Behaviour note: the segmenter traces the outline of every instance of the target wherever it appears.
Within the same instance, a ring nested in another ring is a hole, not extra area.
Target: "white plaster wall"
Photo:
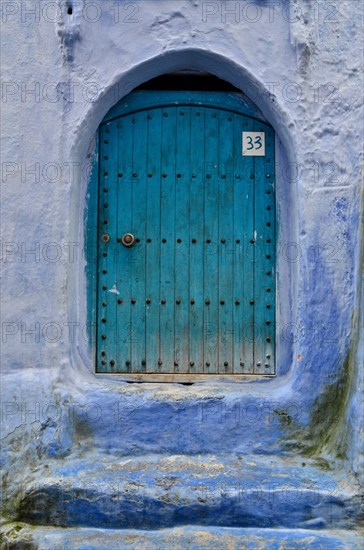
[[[2,257],[3,281],[2,334],[3,373],[9,373],[8,400],[54,399],[65,385],[68,393],[96,383],[90,371],[91,357],[84,330],[86,315],[83,246],[83,221],[88,169],[87,153],[92,152],[92,139],[100,122],[111,106],[140,83],[164,72],[186,68],[207,70],[231,82],[254,100],[275,129],[279,140],[277,186],[279,212],[282,223],[279,263],[279,319],[278,334],[282,373],[290,369],[291,389],[315,388],[315,376],[330,378],[345,359],[349,345],[358,269],[358,238],[362,132],[361,20],[364,12],[361,1],[320,2],[299,0],[220,2],[149,0],[130,3],[109,1],[72,2],[73,16],[68,15],[65,2],[12,2],[2,2],[2,38],[7,54],[2,63]],[[102,380],[104,389],[118,382]],[[295,338],[287,337],[291,323]],[[36,176],[25,171],[36,168]],[[296,249],[287,247],[287,243],[295,243]],[[224,16],[229,9],[235,13]]]

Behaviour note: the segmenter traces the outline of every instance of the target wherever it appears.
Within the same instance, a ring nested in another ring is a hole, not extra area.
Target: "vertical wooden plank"
[[[219,339],[219,256],[219,231],[218,227],[219,219],[218,167],[219,163],[219,119],[216,114],[216,110],[210,111],[206,108],[205,119],[205,155],[204,224],[205,228],[204,235],[204,298],[205,302],[204,311],[204,351],[205,359],[204,372],[214,374],[218,373],[219,355],[218,345]]]
[[[189,373],[203,373],[204,358],[203,347],[204,305],[203,285],[204,273],[203,251],[204,247],[204,224],[203,220],[204,202],[204,106],[191,107],[191,149],[190,164],[191,170],[190,189],[189,242],[189,304],[186,305],[189,309]]]
[[[255,331],[254,346],[255,366],[254,373],[259,374],[272,374],[274,370],[274,353],[273,349],[275,328],[274,323],[275,317],[274,290],[273,286],[274,258],[274,193],[269,181],[274,174],[269,172],[273,167],[272,161],[274,161],[272,146],[272,134],[268,136],[272,131],[269,127],[258,121],[254,121],[254,132],[265,132],[266,150],[266,155],[261,157],[254,157],[255,179],[255,201],[254,206],[255,214],[256,250],[255,273]]]
[[[235,113],[234,118],[234,151],[235,159],[234,216],[235,253],[234,258],[234,295],[241,298],[239,308],[234,309],[234,321],[235,329],[234,354],[235,374],[248,373],[253,373],[254,367],[253,347],[254,333],[254,245],[252,241],[254,237],[254,210],[253,206],[254,202],[253,171],[253,157],[242,157],[242,132],[252,128],[253,120]]]
[[[270,205],[270,210],[266,210],[266,243],[270,242],[267,247],[267,253],[271,255],[271,259],[267,261],[266,267],[264,271],[265,281],[265,300],[269,307],[270,314],[268,318],[272,321],[267,329],[266,344],[266,373],[272,374],[276,374],[276,263],[277,237],[276,233],[277,229],[276,201],[275,184],[276,179],[275,168],[275,135],[273,127],[267,126],[266,137],[266,142],[267,156],[265,160],[265,180],[266,184],[265,191],[265,195],[267,199],[266,206]],[[268,261],[269,261],[271,268],[269,266]]]
[[[217,190],[219,206],[219,233],[218,237],[219,261],[219,288],[220,292],[219,317],[219,373],[226,374],[233,372],[233,336],[234,332],[233,317],[233,309],[241,305],[236,304],[233,285],[233,269],[234,233],[234,220],[233,201],[234,197],[233,174],[234,159],[233,155],[234,135],[234,127],[233,116],[231,112],[218,111],[219,121],[219,169]]]
[[[98,360],[101,372],[115,372],[117,368],[117,345],[116,322],[116,303],[115,294],[110,292],[115,283],[115,276],[116,262],[115,249],[117,225],[117,212],[115,208],[117,183],[116,164],[118,156],[118,139],[116,123],[112,122],[101,127],[100,136],[100,177],[99,200],[99,284],[98,300],[99,304],[97,321],[99,329],[97,338]]]
[[[233,233],[234,237],[233,244],[234,251],[233,260],[233,295],[235,300],[239,300],[239,304],[233,309],[234,338],[233,351],[234,374],[243,374],[253,360],[252,355],[253,344],[246,340],[246,327],[248,314],[250,314],[250,305],[246,303],[244,284],[244,265],[246,260],[245,255],[244,220],[244,205],[247,199],[244,184],[243,162],[241,149],[242,143],[242,136],[243,118],[234,114],[234,187],[233,210]]]
[[[126,233],[131,233],[131,227],[133,171],[132,161],[133,139],[133,128],[131,120],[132,116],[128,115],[117,120],[119,149],[117,163],[117,194],[115,206],[117,214],[117,232],[115,245],[117,252],[117,272],[116,283],[113,295],[117,305],[117,319],[118,367],[119,372],[131,372],[131,349],[134,336],[131,321],[131,282],[132,264],[134,260],[134,254],[133,249],[126,249],[118,240]]]
[[[146,299],[145,292],[146,288],[145,283],[146,273],[145,269],[146,225],[146,182],[147,176],[146,172],[147,154],[147,115],[145,110],[132,115],[133,138],[133,150],[132,197],[132,218],[130,231],[136,239],[136,244],[128,250],[132,254],[131,273],[131,284],[132,288],[131,309],[132,347],[131,361],[132,365],[132,372],[139,373],[146,372],[145,339],[145,315]]]
[[[175,165],[176,131],[176,108],[162,108],[162,140],[161,155],[162,161],[161,172],[161,191],[160,195],[161,207],[160,245],[161,249],[160,304],[160,362],[160,373],[173,373],[174,369],[174,310],[175,306],[174,283],[174,264],[175,232],[174,228],[175,220],[175,182],[176,178]]]
[[[190,283],[189,262],[190,239],[189,228],[189,217],[190,207],[194,207],[190,202],[190,187],[192,182],[190,164],[191,136],[191,115],[189,106],[181,106],[177,108],[176,121],[176,181],[175,204],[175,309],[175,373],[189,373],[189,287]]]
[[[161,109],[150,109],[147,114],[148,131],[147,150],[147,185],[146,194],[147,200],[146,237],[146,353],[146,372],[158,373],[160,368],[158,364],[160,352],[159,348],[160,332],[159,324],[160,294],[160,242],[161,220],[160,200],[161,190],[161,136],[162,132],[161,121]]]

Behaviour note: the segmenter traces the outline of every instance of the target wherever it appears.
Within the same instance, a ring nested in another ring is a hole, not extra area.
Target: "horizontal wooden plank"
[[[169,383],[190,384],[202,382],[253,382],[257,380],[257,375],[253,374],[192,374],[188,373],[184,374],[177,374],[173,373],[169,374],[162,373],[158,374],[153,373],[143,374],[108,373],[107,376],[111,376],[116,377],[122,381],[138,383],[142,382],[159,383]],[[270,379],[274,378],[274,375],[260,375],[258,379]],[[106,373],[97,373],[96,374],[102,375]]]
[[[246,96],[242,93],[228,92],[217,92],[195,91],[190,92],[182,91],[136,91],[126,96],[122,99],[108,112],[103,121],[105,123],[113,119],[135,112],[147,109],[181,105],[192,106],[200,105],[237,113],[256,119],[262,122],[267,122],[264,116],[254,103]]]

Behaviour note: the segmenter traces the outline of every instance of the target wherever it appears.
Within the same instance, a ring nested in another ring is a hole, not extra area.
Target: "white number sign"
[[[265,132],[242,132],[242,156],[265,156]]]

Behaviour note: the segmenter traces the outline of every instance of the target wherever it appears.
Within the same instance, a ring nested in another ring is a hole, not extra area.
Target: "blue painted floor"
[[[326,531],[275,529],[242,529],[194,526],[185,526],[180,528],[164,529],[159,531],[129,530],[120,531],[115,530],[71,528],[65,529],[49,527],[32,527],[25,525],[13,525],[4,526],[4,548],[35,548],[42,550],[120,550],[128,549],[147,550],[240,550],[269,550],[354,550],[363,548],[363,535],[356,531],[342,531],[338,530]]]
[[[83,459],[52,460],[26,484],[16,519],[36,525],[71,526],[116,529],[160,529],[191,525],[270,529],[356,529],[360,520],[359,496],[351,491],[347,478],[319,466],[315,461],[262,455],[249,457],[225,455],[163,455],[103,457],[91,455]]]

